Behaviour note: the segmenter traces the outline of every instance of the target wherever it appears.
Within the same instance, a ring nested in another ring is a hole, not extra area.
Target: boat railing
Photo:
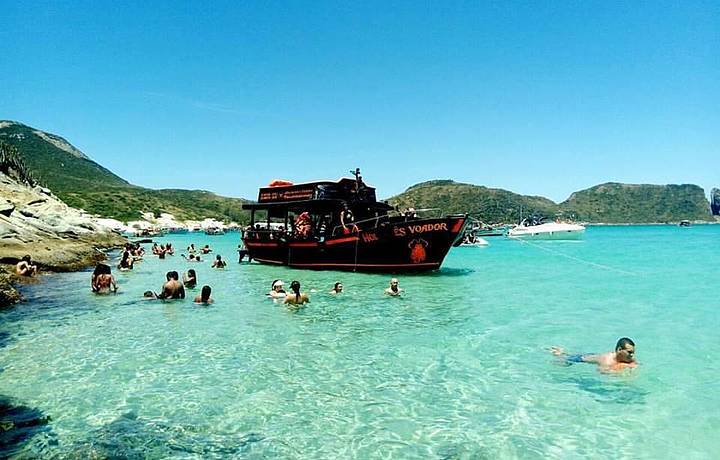
[[[343,226],[342,224],[335,226],[332,231],[331,235],[334,236],[344,233],[344,228],[347,228],[351,233],[355,233],[361,230],[366,230],[372,228],[378,228],[383,221],[390,221],[390,216],[386,214],[387,215],[378,216],[349,223]]]

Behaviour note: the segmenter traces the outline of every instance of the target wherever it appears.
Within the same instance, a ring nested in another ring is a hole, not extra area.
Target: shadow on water
[[[43,414],[40,410],[20,405],[14,405],[12,400],[6,396],[0,395],[0,458],[7,458],[21,453],[31,439],[38,434],[45,432],[49,434],[50,430],[49,424],[50,417]]]
[[[589,393],[597,400],[604,403],[631,404],[644,404],[649,392],[639,388],[626,381],[620,380],[614,381],[597,378],[587,377],[571,377],[562,380],[565,382],[574,384],[581,390]]]
[[[264,436],[252,433],[227,439],[210,441],[202,429],[196,427],[180,426],[173,426],[154,421],[143,421],[134,412],[129,412],[88,434],[87,439],[69,447],[70,452],[63,453],[64,458],[122,458],[126,459],[163,458],[191,455],[199,455],[203,457],[226,457],[249,453],[253,445],[266,440]]]

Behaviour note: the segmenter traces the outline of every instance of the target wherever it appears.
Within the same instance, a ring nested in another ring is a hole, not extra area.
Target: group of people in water
[[[635,342],[626,336],[618,340],[613,351],[597,353],[569,354],[561,347],[551,347],[550,352],[568,365],[579,363],[591,363],[596,365],[601,372],[615,372],[637,367],[635,356]],[[174,299],[186,299],[186,289],[196,289],[199,277],[194,269],[189,269],[182,275],[182,283],[178,271],[170,271],[166,273],[166,280],[158,293],[147,291],[142,296],[147,299],[169,300]],[[280,278],[272,282],[267,296],[276,301],[280,301],[289,306],[298,307],[310,302],[310,296],[301,290],[300,282],[295,280],[290,283],[289,292],[284,289],[284,283]],[[117,293],[118,287],[110,266],[99,262],[91,276],[91,291],[97,294]],[[127,243],[123,249],[118,267],[121,271],[132,270],[135,262],[142,259],[145,251],[139,243]],[[16,275],[30,278],[38,273],[38,266],[32,260],[29,254],[16,263]],[[194,297],[194,303],[208,305],[213,303],[211,286],[203,285],[200,293]],[[189,257],[182,256],[189,262],[201,260],[198,253],[207,254],[213,251],[207,244],[198,252],[192,243],[188,248]],[[400,286],[398,278],[392,278],[384,294],[393,297],[401,296],[404,291]],[[166,254],[173,254],[172,244],[162,245],[153,244],[152,252],[163,260]],[[328,294],[339,295],[343,293],[344,287],[342,282],[335,282]],[[211,267],[221,269],[226,267],[226,263],[218,254]]]

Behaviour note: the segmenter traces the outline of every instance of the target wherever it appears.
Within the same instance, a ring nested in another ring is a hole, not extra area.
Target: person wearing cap
[[[392,296],[400,296],[400,295],[403,290],[404,289],[399,288],[399,282],[397,278],[391,278],[389,287],[384,290],[385,294]]]
[[[286,297],[286,293],[283,288],[284,284],[282,280],[277,279],[272,282],[270,291],[268,294],[269,297],[274,298],[279,298],[283,299]]]

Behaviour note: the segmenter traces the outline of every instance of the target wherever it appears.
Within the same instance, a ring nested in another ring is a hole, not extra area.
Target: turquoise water
[[[0,456],[15,452],[21,457],[69,458],[563,458],[712,458],[720,454],[720,361],[718,277],[720,225],[688,227],[589,227],[584,241],[531,243],[492,238],[488,248],[455,248],[438,274],[399,277],[406,296],[387,299],[382,293],[390,276],[308,271],[236,263],[237,233],[219,237],[192,234],[163,238],[178,247],[208,243],[231,263],[225,271],[212,271],[209,261],[190,265],[177,256],[162,260],[149,256],[131,273],[115,273],[121,290],[117,296],[97,297],[89,292],[90,272],[44,276],[43,282],[23,289],[30,301],[0,314],[0,393],[15,403],[39,410],[52,420],[24,442],[7,448]],[[590,364],[560,366],[545,348],[557,344],[578,352],[608,351],[625,334],[636,340],[639,369],[618,375],[601,374]],[[216,303],[204,308],[187,301],[140,301],[143,290],[160,288],[167,270],[197,269],[200,285],[211,284]],[[307,307],[294,312],[264,297],[274,279],[300,280],[313,299]],[[343,281],[346,292],[337,298],[326,293],[335,281]]]

